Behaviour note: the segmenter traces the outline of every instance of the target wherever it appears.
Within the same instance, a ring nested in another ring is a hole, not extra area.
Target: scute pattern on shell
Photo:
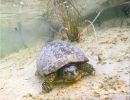
[[[42,49],[42,50],[37,60],[37,70],[39,73],[39,74],[43,76],[44,75],[46,75],[56,71],[65,65],[70,63],[73,62],[81,62],[86,61],[87,63],[88,59],[87,58],[81,50],[75,46],[67,42],[60,40],[56,40],[51,42],[50,42],[43,48]]]

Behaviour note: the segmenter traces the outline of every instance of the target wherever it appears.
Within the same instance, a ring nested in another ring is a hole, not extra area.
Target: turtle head
[[[76,65],[70,65],[72,64],[69,65],[63,69],[63,78],[65,82],[72,82],[78,80],[79,74],[79,73],[78,69]]]

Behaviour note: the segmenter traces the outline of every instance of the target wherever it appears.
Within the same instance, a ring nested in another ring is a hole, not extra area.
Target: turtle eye
[[[79,69],[75,69],[76,73],[78,70]]]
[[[64,73],[65,74],[67,74],[66,70]]]
[[[67,75],[68,74],[68,70],[64,70],[64,74]]]

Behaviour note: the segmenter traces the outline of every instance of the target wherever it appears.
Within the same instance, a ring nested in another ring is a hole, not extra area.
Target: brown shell
[[[43,76],[43,75],[47,75],[53,72],[55,72],[59,69],[66,65],[67,64],[74,62],[87,62],[88,60],[87,58],[81,50],[77,47],[67,42],[60,40],[54,40],[56,41],[49,42],[42,50],[38,58],[36,64],[37,62],[37,70],[39,74]]]

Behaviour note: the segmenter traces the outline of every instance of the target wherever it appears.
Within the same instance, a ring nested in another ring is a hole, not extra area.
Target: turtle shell
[[[88,60],[84,53],[77,47],[67,42],[60,40],[55,40],[51,42],[46,43],[48,44],[46,45],[42,48],[41,52],[38,57],[36,62],[37,64],[37,70],[38,72],[41,76],[51,74],[49,73],[55,72],[59,69],[66,65],[67,64],[75,62],[87,62]]]

